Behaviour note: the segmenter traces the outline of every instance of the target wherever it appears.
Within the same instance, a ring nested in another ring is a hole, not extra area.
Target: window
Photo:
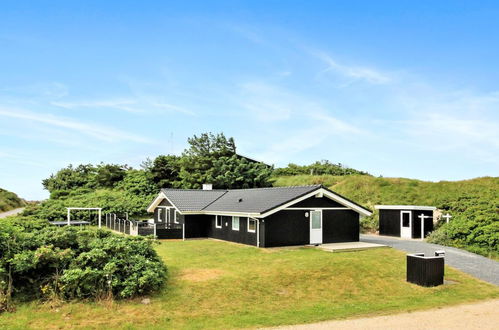
[[[177,224],[179,223],[177,213],[178,213],[175,209],[174,212],[174,223]]]
[[[311,229],[321,229],[322,226],[321,211],[311,211]]]
[[[222,217],[217,215],[215,217],[216,222],[215,225],[216,228],[222,228]]]
[[[402,215],[402,226],[405,227],[410,227],[410,213],[408,212],[403,212]]]
[[[248,224],[247,231],[250,232],[254,233],[256,232],[256,228],[257,224],[256,223],[256,219],[250,218],[248,218]]]
[[[158,208],[158,220],[156,221],[161,222],[162,222],[162,218],[161,217],[162,213],[162,209],[160,208]]]
[[[239,231],[240,218],[235,216],[233,216],[232,219],[232,230],[236,230]]]

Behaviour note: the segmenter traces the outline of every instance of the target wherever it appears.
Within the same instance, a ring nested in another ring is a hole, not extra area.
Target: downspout
[[[182,226],[182,240],[185,241],[185,221],[186,219],[184,215]]]
[[[260,247],[260,238],[259,234],[260,230],[259,231],[260,223],[259,219],[256,219],[257,223],[257,233],[256,231],[257,239],[257,247]]]

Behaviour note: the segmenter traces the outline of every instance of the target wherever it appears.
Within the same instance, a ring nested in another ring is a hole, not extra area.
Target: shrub
[[[31,220],[13,219],[0,222],[0,296],[5,310],[12,296],[23,301],[55,295],[64,299],[91,299],[106,296],[117,298],[128,298],[154,292],[163,285],[166,274],[166,267],[153,248],[153,241],[146,238],[116,235],[108,231],[91,228],[64,227],[60,228]]]

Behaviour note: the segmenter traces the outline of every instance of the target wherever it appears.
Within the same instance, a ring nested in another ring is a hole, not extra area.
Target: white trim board
[[[375,209],[382,210],[386,209],[387,210],[423,210],[432,211],[436,210],[436,207],[431,206],[427,206],[407,205],[375,205]]]

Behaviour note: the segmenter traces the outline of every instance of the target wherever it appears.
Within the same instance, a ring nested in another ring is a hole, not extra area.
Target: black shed
[[[402,205],[376,205],[375,209],[379,210],[379,234],[382,235],[393,236],[405,238],[425,238],[433,229],[433,212],[437,208],[430,206]]]

